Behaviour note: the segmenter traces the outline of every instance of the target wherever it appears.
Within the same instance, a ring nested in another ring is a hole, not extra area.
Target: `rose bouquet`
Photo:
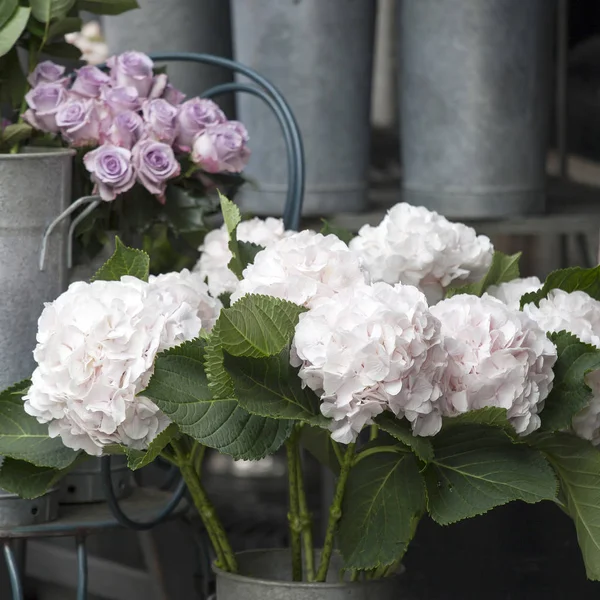
[[[121,245],[91,283],[78,283],[46,307],[40,319],[33,377],[0,395],[0,412],[12,418],[1,421],[0,452],[7,457],[0,471],[0,486],[29,497],[40,494],[70,467],[80,451],[96,456],[123,451],[134,470],[162,456],[179,468],[206,527],[222,570],[236,572],[238,562],[199,475],[207,447],[240,459],[258,460],[284,446],[288,455],[290,542],[294,581],[324,582],[336,545],[342,557],[345,577],[353,582],[394,575],[424,514],[443,526],[478,515],[511,501],[554,502],[573,518],[589,578],[600,580],[600,450],[596,446],[600,440],[600,269],[568,269],[551,274],[545,282],[518,280],[518,257],[494,253],[489,240],[434,213],[400,204],[392,209],[379,228],[365,228],[347,245],[333,234],[285,232],[277,221],[241,221],[237,207],[222,197],[225,228],[207,238],[198,270],[148,278],[148,256]],[[322,549],[316,554],[303,481],[300,448],[310,451],[333,471],[337,480]],[[18,444],[10,435],[19,429]]]

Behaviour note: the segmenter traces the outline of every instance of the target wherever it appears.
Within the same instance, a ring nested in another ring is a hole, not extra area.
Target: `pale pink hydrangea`
[[[390,410],[399,418],[404,417],[410,421],[415,435],[433,435],[441,429],[439,402],[442,392],[441,383],[447,360],[440,333],[440,323],[429,312],[425,296],[414,287],[377,283],[372,286],[361,284],[348,288],[301,315],[295,332],[291,363],[300,367],[299,376],[305,384],[321,396],[321,412],[332,419],[332,438],[343,443],[353,442],[363,427],[384,410]]]
[[[430,311],[441,321],[441,330],[450,359],[446,375],[443,409],[445,415],[452,416],[489,406],[504,408],[517,433],[525,435],[539,428],[541,423],[539,414],[551,389],[554,376],[552,368],[556,361],[556,349],[543,330],[524,313],[510,308],[498,300],[488,295],[481,298],[470,295],[458,295],[432,306]]]
[[[392,284],[401,283],[416,286],[425,293],[430,304],[439,301],[443,296],[444,289],[451,284],[456,285],[480,280],[490,267],[494,248],[486,236],[477,236],[472,228],[460,223],[451,223],[444,217],[423,207],[416,207],[402,202],[391,208],[379,226],[364,225],[350,244],[350,249],[359,257],[373,282],[382,281]]]
[[[358,260],[349,250],[346,244],[334,235],[325,235],[306,230],[282,238],[257,254],[253,263],[244,270],[243,277],[231,298],[232,303],[247,294],[262,294],[281,298],[311,308],[345,288],[366,281]]]
[[[497,285],[490,286],[487,290],[488,294],[500,300],[511,308],[518,310],[520,309],[520,303],[522,296],[528,293],[537,291],[543,286],[538,277],[529,277],[527,278],[520,278]]]

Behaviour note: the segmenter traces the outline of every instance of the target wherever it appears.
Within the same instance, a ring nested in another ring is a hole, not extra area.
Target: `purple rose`
[[[178,108],[172,105],[163,99],[156,99],[152,100],[147,100],[143,105],[143,115],[147,134],[152,138],[156,140],[172,144],[176,136]]]
[[[226,122],[226,117],[222,110],[213,101],[206,99],[194,98],[187,101],[181,105],[177,119],[179,126],[179,132],[176,141],[177,146],[181,151],[190,152],[195,137],[209,126]]]
[[[180,164],[176,159],[170,145],[147,138],[139,141],[132,150],[133,164],[136,171],[138,180],[151,193],[157,196],[159,200],[164,203],[164,194],[167,181],[179,175],[180,171]]]
[[[242,171],[249,159],[250,151],[247,147],[248,135],[246,129],[240,122],[230,121],[209,127],[196,136],[193,145],[192,160],[205,171],[211,173],[228,172],[237,173]]]
[[[113,115],[117,115],[126,111],[136,111],[140,109],[141,103],[138,92],[135,87],[130,86],[126,87],[104,87],[101,92],[101,97]]]
[[[71,91],[81,96],[92,98],[99,98],[102,88],[106,86],[110,81],[110,77],[98,68],[94,66],[88,65],[77,70],[77,76],[74,81]]]
[[[28,76],[27,80],[32,88],[42,83],[51,83],[58,82],[62,78],[65,71],[65,67],[54,63],[50,60],[41,62],[37,65],[32,73]]]
[[[64,86],[60,83],[41,83],[29,91],[25,96],[29,109],[24,113],[23,118],[31,125],[35,128],[45,132],[50,132],[54,133],[58,132],[58,127],[56,123],[56,114],[61,105],[68,99],[68,94]]]
[[[135,183],[135,176],[131,161],[132,154],[128,149],[122,148],[109,144],[105,144],[88,153],[84,157],[84,163],[91,176],[92,180],[95,184],[94,192],[99,194],[104,201],[112,201],[120,194],[132,188]]]
[[[168,83],[168,79],[166,74],[159,74],[154,77],[151,89],[148,97],[151,99],[161,98],[166,89]]]
[[[140,115],[132,111],[126,111],[116,116],[110,125],[107,132],[103,137],[103,142],[105,140],[114,145],[126,148],[131,149],[140,138],[144,130],[144,122]]]
[[[180,91],[174,87],[170,84],[167,85],[162,96],[161,97],[174,106],[177,106],[181,104],[185,98],[185,94]]]
[[[144,98],[148,97],[150,91],[153,83],[153,61],[146,55],[139,52],[131,51],[110,58],[107,63],[111,70],[111,76],[117,87],[130,86],[135,87],[140,97]]]
[[[69,141],[72,146],[77,147],[85,146],[99,143],[100,124],[100,120],[97,108],[93,99],[82,99],[72,95],[69,100],[60,106],[56,114],[56,123],[65,139]]]

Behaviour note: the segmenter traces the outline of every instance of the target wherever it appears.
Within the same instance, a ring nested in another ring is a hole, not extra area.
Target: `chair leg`
[[[77,558],[77,600],[87,600],[88,594],[88,568],[87,553],[86,538],[83,536],[76,538]]]
[[[4,555],[10,579],[12,591],[12,600],[24,600],[23,586],[22,579],[22,575],[19,569],[12,545],[12,541],[6,538],[3,543],[4,547]]]

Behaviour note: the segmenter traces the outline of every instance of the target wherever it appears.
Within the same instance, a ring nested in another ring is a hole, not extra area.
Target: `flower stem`
[[[208,534],[217,556],[217,566],[227,571],[235,573],[237,569],[237,563],[223,526],[220,521],[213,506],[205,492],[201,483],[199,473],[200,468],[198,457],[204,454],[199,444],[195,440],[190,453],[180,441],[175,441],[171,443],[174,449],[179,467],[183,478]]]
[[[315,572],[312,527],[312,517],[309,511],[304,486],[304,481],[301,456],[300,452],[297,452],[297,475],[299,515],[301,526],[301,531],[307,580],[310,582],[314,581]]]
[[[342,515],[342,511],[341,507],[349,474],[352,466],[355,450],[355,444],[353,443],[348,445],[346,452],[344,454],[340,472],[336,486],[334,497],[329,513],[329,518],[320,562],[316,580],[318,582],[325,582],[329,569],[330,562],[333,551],[335,533],[337,528],[337,525]]]
[[[292,571],[293,581],[302,581],[302,559],[301,536],[302,526],[299,513],[298,456],[298,451],[297,430],[294,431],[286,443],[289,489],[289,507],[288,518],[290,530],[290,541],[292,556]]]

